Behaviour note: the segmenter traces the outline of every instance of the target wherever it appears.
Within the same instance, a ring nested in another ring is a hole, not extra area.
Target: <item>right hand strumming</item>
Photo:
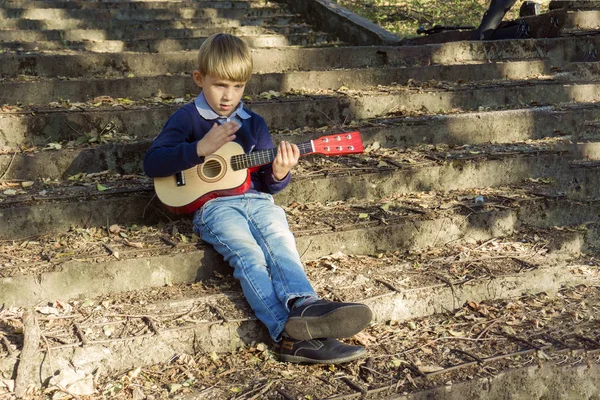
[[[197,143],[197,153],[199,157],[204,156],[204,157],[214,153],[225,144],[232,141],[236,138],[235,132],[239,129],[238,123],[231,121],[220,125],[215,123],[208,133]]]

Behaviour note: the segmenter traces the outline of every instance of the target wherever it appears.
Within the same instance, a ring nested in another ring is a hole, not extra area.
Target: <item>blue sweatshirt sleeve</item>
[[[197,155],[196,147],[198,140],[194,140],[192,118],[186,108],[181,108],[171,116],[147,152],[144,158],[144,171],[150,177],[164,177],[172,175],[183,170],[191,168],[203,162],[204,158]]]
[[[260,181],[261,188],[259,190],[272,194],[276,194],[285,188],[291,182],[291,171],[283,180],[278,181],[274,178],[273,173],[272,164],[268,164],[261,167],[257,173],[255,173]],[[258,118],[257,129],[257,143],[255,149],[260,150],[270,149],[274,147],[271,135],[267,126],[263,118],[255,114],[254,118]]]

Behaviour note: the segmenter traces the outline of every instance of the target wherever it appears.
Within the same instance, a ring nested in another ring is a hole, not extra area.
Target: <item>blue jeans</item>
[[[264,193],[247,193],[243,195],[217,198],[206,203],[194,216],[194,228],[204,241],[212,245],[234,269],[234,277],[239,280],[245,297],[259,320],[265,324],[275,342],[279,340],[290,311],[287,303],[294,298],[309,296],[317,296],[307,278],[297,250],[294,237],[288,226],[284,210],[275,204],[271,195]]]

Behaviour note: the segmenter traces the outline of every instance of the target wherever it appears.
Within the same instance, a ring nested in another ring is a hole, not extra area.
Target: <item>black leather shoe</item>
[[[297,340],[310,340],[316,338],[348,338],[353,336],[368,326],[372,318],[372,312],[367,305],[356,303],[351,303],[333,302],[326,300],[317,300],[317,301],[304,305],[292,310],[284,327],[285,333],[291,338]]]
[[[278,353],[281,360],[286,362],[297,363],[326,364],[335,364],[348,362],[363,357],[366,353],[364,346],[349,345],[334,339],[317,339],[305,341],[296,341],[285,338],[279,344]]]

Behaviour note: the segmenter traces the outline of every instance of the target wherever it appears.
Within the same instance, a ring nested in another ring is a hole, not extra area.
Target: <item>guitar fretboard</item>
[[[277,154],[277,148],[272,148],[270,149],[257,151],[246,154],[239,154],[231,157],[231,165],[234,170],[239,170],[267,164],[272,162],[275,158]],[[308,154],[313,152],[313,148],[310,141],[297,144],[300,151],[300,155]]]

